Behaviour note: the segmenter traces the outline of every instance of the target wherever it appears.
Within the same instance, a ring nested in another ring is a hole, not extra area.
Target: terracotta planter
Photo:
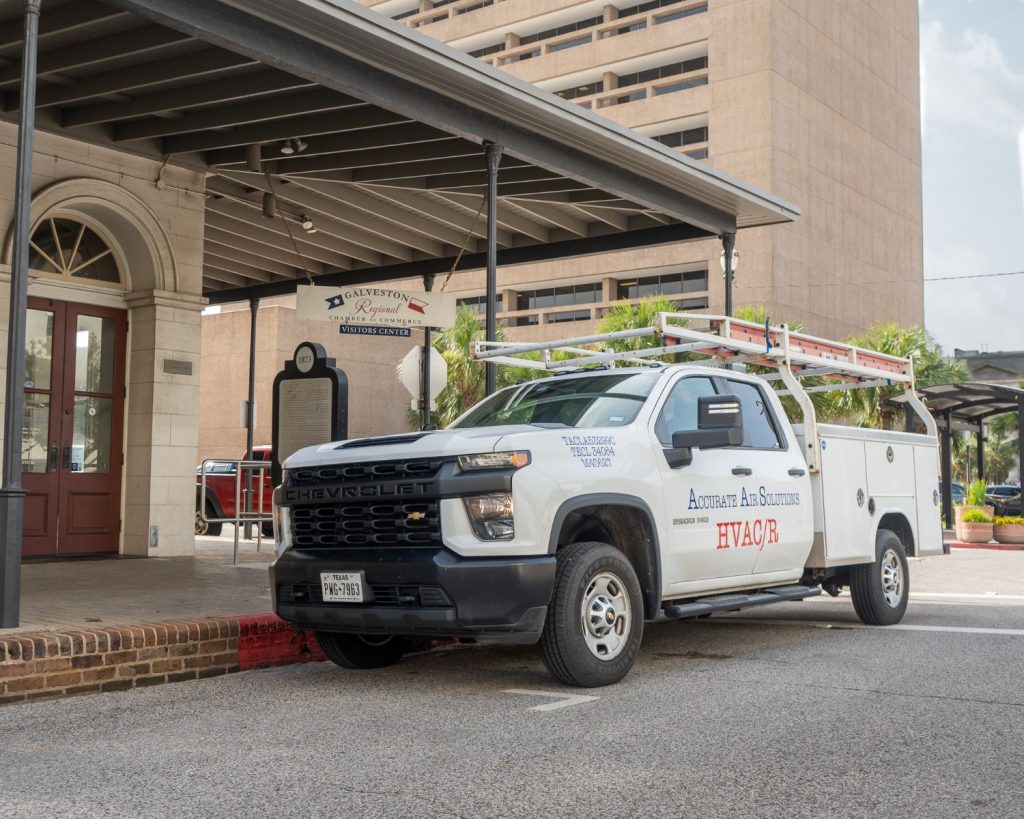
[[[962,528],[962,517],[967,511],[974,510],[980,510],[990,517],[994,517],[995,510],[993,506],[976,506],[960,505],[954,507],[954,512],[955,532],[958,539],[965,540]]]
[[[969,523],[961,522],[961,531],[960,538],[963,542],[972,543],[986,543],[992,540],[994,527],[993,523]]]
[[[994,525],[994,537],[997,542],[1007,544],[1024,544],[1024,524],[1016,523],[1011,524]]]

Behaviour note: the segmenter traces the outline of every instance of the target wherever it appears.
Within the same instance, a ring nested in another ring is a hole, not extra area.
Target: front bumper
[[[480,642],[529,644],[539,641],[554,583],[555,565],[554,556],[503,558],[461,558],[446,549],[394,548],[371,549],[320,549],[313,551],[287,550],[270,566],[270,578],[274,609],[278,616],[303,628],[333,632],[473,638]],[[319,599],[320,573],[324,571],[364,571],[366,583],[378,598],[367,603],[324,603]]]

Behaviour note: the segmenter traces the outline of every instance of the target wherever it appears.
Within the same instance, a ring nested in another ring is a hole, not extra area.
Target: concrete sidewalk
[[[102,627],[176,620],[192,620],[271,611],[271,599],[266,568],[274,557],[272,541],[263,540],[261,553],[256,553],[256,541],[240,541],[238,566],[232,565],[233,535],[231,525],[225,527],[226,535],[215,538],[196,538],[196,557],[172,558],[75,560],[28,563],[23,566],[21,625],[16,631],[0,630],[0,636],[7,634]]]

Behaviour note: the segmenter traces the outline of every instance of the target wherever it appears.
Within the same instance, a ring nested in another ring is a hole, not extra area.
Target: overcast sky
[[[1024,0],[920,0],[922,93],[924,229],[924,266],[926,278],[1024,271]],[[925,284],[926,327],[946,349],[1024,350],[1024,275]]]

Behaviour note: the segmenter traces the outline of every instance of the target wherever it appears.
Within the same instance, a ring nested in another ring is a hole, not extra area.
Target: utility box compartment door
[[[873,561],[875,548],[874,523],[868,509],[868,475],[864,440],[822,436],[820,440],[821,455],[820,464],[821,502],[822,532],[816,536],[823,539],[824,557],[828,565]]]
[[[916,555],[943,554],[943,542],[938,483],[939,466],[938,461],[938,447],[918,445],[914,449],[916,480],[917,533]]]

